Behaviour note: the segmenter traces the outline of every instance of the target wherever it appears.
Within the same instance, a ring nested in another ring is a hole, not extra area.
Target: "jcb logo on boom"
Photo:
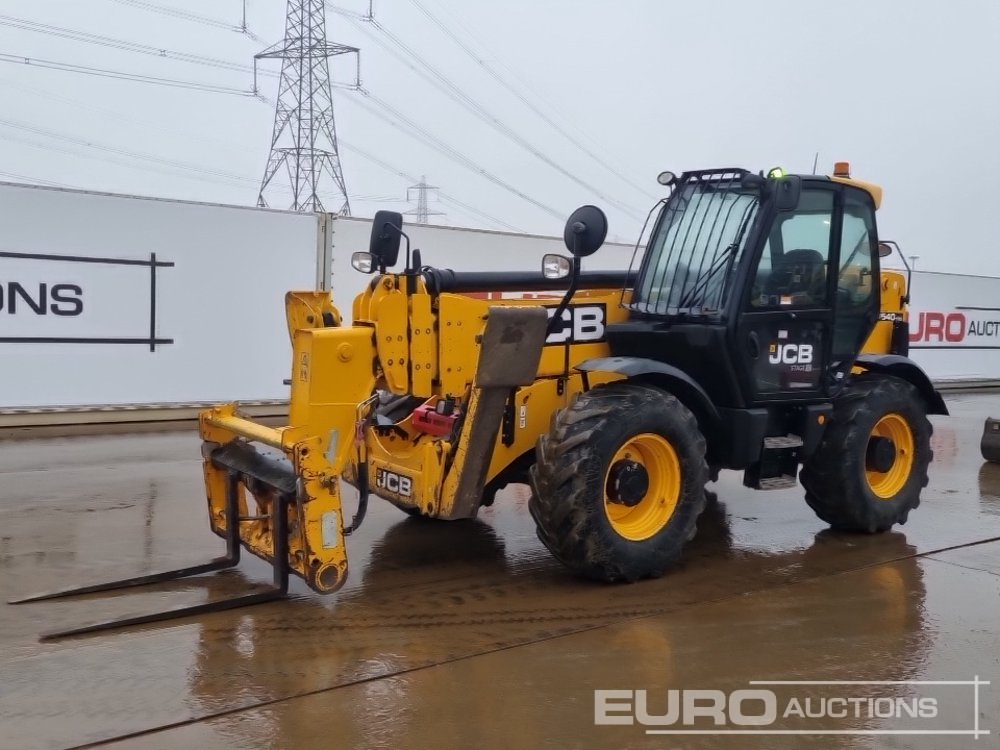
[[[376,487],[404,497],[410,497],[412,494],[412,479],[408,477],[394,472],[379,468],[376,471]]]
[[[606,308],[604,304],[588,304],[574,305],[570,304],[564,309],[560,317],[562,325],[546,338],[546,345],[572,344],[577,343],[596,343],[604,341],[606,321]],[[546,307],[550,321],[555,314],[557,307]]]
[[[771,344],[769,362],[773,364],[787,364],[791,365],[800,364],[811,364],[813,361],[813,345],[809,344]]]

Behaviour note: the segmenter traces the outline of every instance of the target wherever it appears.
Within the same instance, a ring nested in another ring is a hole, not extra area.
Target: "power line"
[[[457,199],[442,191],[437,191],[441,200],[465,210],[495,225],[503,227],[512,231],[523,231],[523,230]],[[347,143],[342,137],[340,141],[342,146],[383,169],[396,175],[410,182],[415,182],[417,178],[397,168],[358,146]]]
[[[126,114],[74,98],[44,90],[34,86],[29,86],[0,77],[0,83],[20,90],[39,97],[68,104],[79,109],[84,109],[101,114],[116,121],[141,125],[146,130],[152,129],[164,133],[180,134],[187,138],[196,138],[205,142],[209,142],[219,147],[233,148],[232,142],[220,139],[208,137],[201,133],[196,136],[190,131],[182,131],[176,128],[167,128],[163,126],[163,121],[137,117],[131,114]]]
[[[222,20],[204,16],[187,11],[160,5],[142,0],[111,0],[117,3],[146,10],[156,13],[231,31],[236,31],[244,34],[256,42],[263,41],[248,30],[244,19],[242,25],[234,25]]]
[[[73,188],[74,186],[59,182],[28,176],[6,171],[0,171],[0,176],[2,176],[25,182],[38,184],[52,187],[69,188]]]
[[[426,130],[383,100],[373,95],[363,87],[358,90],[365,98],[370,100],[383,109],[392,117],[376,111],[362,100],[354,100],[368,111],[397,129],[408,134],[470,170],[525,201],[530,203],[560,220],[564,218],[564,213],[528,195],[487,170],[469,157],[461,153]],[[393,116],[403,123],[398,122],[392,118]]]
[[[163,127],[162,122],[128,115],[70,97],[41,90],[36,87],[27,86],[0,78],[1,83],[41,97],[70,104],[76,107],[91,110],[114,120],[142,125],[164,133],[171,133],[223,147],[232,147],[231,142],[209,137],[204,134]],[[510,231],[520,232],[524,230],[439,190],[438,197],[464,215]],[[347,143],[342,138],[338,141],[342,147],[368,161],[389,173],[396,175],[411,183],[416,181],[416,177],[403,171],[365,150]],[[142,167],[117,159],[97,156],[5,136],[6,140],[14,140],[36,148],[84,156],[132,168],[150,169],[150,167]],[[191,178],[233,184],[233,179],[186,175]],[[374,196],[350,195],[350,199],[364,202],[377,200]],[[187,164],[175,163],[175,169],[189,170],[193,168],[200,171],[203,167]],[[240,183],[256,183],[255,179],[234,175],[230,176]],[[155,171],[176,175],[176,173],[153,167]],[[378,201],[390,202],[394,200],[388,195]],[[288,193],[292,188],[281,185]],[[143,158],[138,155],[130,158]]]
[[[0,62],[20,63],[66,71],[75,72],[139,82],[174,86],[198,90],[249,96],[249,92],[176,79],[160,78],[118,71],[88,67],[53,61],[28,58],[18,58],[12,55],[0,55]],[[24,124],[6,120],[7,127],[16,127],[81,146],[100,150],[127,158],[162,164],[168,168],[195,172],[203,176],[214,177],[212,181],[241,182],[250,182],[249,178],[172,160],[166,160],[156,156],[107,146],[37,128],[31,129]],[[561,218],[561,213],[532,199],[503,182],[496,179],[485,170],[452,149],[451,157],[456,158],[478,174],[484,176],[505,188],[513,190],[514,194],[524,198],[555,216]],[[504,227],[514,231],[523,231],[509,223],[495,217],[449,195],[440,193],[442,200],[465,210],[466,215],[474,215],[495,225]],[[376,100],[390,111],[408,122],[410,126],[422,134],[432,146],[448,153],[448,147],[384,102]],[[99,107],[88,106],[95,111],[102,112],[118,119],[139,121]],[[79,101],[56,95],[42,93],[49,98],[70,102],[80,105]],[[124,41],[95,35],[85,35],[103,42],[115,43]],[[46,31],[76,33],[69,30],[47,26]],[[398,174],[398,171],[381,161],[380,166]],[[54,149],[50,146],[29,142],[33,147]],[[403,175],[412,182],[416,179],[411,175]],[[365,153],[364,157],[372,161],[372,155]],[[121,164],[121,160],[105,159]],[[17,21],[21,20],[8,17],[0,17]],[[216,59],[204,58],[214,63]],[[389,122],[398,128],[397,123]]]
[[[21,58],[11,55],[0,54],[0,62],[17,63],[64,71],[143,83],[148,83],[218,93],[253,96],[252,92],[207,84],[170,78],[164,78],[40,59]],[[423,142],[429,145],[489,180],[558,218],[562,218],[562,213],[534,199],[493,175],[472,160],[451,148],[380,99],[371,97],[382,107],[406,123],[411,129],[421,134]],[[117,39],[84,33],[0,15],[0,22],[5,19],[10,25],[31,26],[31,30],[40,30],[46,33],[80,38],[99,44],[123,47],[147,53],[158,53],[156,48]],[[205,58],[201,56],[187,56],[195,61],[221,66],[235,65],[215,58]],[[397,123],[389,121],[395,127],[400,127]],[[150,3],[138,3],[148,7]],[[250,68],[240,66],[244,71]],[[181,56],[186,53],[174,53]]]
[[[188,170],[201,171],[197,166],[178,162],[172,167],[159,167],[130,163],[120,158],[90,154],[51,144],[46,144],[7,134],[0,134],[0,139],[42,150],[57,152],[114,164],[128,168],[159,172],[173,176],[180,176],[196,180],[227,184],[240,183],[256,183],[256,179],[235,175],[223,177],[185,175],[178,175],[175,170]],[[463,202],[446,195],[438,193],[441,199],[458,207],[459,212],[471,218],[476,218],[515,232],[525,231]],[[391,172],[407,179],[411,177],[368,153],[342,142],[343,148],[354,152]],[[403,203],[400,199],[389,196],[382,197],[361,195],[350,195],[351,200],[362,202]],[[11,173],[1,173],[22,180],[59,187],[82,189],[77,186],[37,179]],[[283,184],[274,186],[283,192],[292,193],[292,187]],[[128,158],[156,159],[147,155],[136,155]],[[339,197],[321,193],[323,198],[335,198]]]
[[[0,62],[28,65],[34,67],[51,69],[94,76],[194,90],[211,93],[235,95],[250,97],[255,96],[252,91],[243,90],[192,81],[158,77],[79,65],[10,54],[0,53]]]
[[[509,64],[505,62],[501,55],[489,46],[478,33],[478,29],[474,29],[463,21],[460,16],[452,10],[448,14],[449,20],[460,28],[461,33],[471,40],[475,41],[487,52],[491,54],[495,63],[504,69],[517,82],[517,88],[533,93],[537,99],[547,102],[550,108],[561,116],[564,122],[577,132],[581,138],[589,141],[593,148],[606,149],[608,144],[599,143],[578,125],[579,118],[568,114],[557,106],[554,98],[550,92],[544,92],[539,90],[536,79],[529,79]],[[656,200],[660,200],[656,196],[646,193],[644,188],[640,188],[645,195]]]
[[[0,139],[24,145],[33,148],[67,154],[110,163],[132,169],[150,170],[174,176],[181,176],[201,181],[229,184],[256,184],[256,179],[217,170],[207,170],[201,166],[174,160],[168,160],[152,155],[116,149],[111,151],[125,158],[88,153],[52,144],[46,144],[4,133],[0,135]],[[478,218],[499,227],[518,232],[525,231],[445,193],[438,193],[441,200],[455,206],[460,212],[471,218]],[[0,126],[5,125],[73,144],[102,151],[110,151],[106,146],[23,123],[9,123],[0,121]],[[410,181],[415,178],[364,150],[341,141],[341,145],[346,149],[390,172]],[[362,202],[404,202],[399,199],[388,196],[351,195],[350,199]],[[39,180],[7,172],[12,177],[43,183],[49,183],[53,186],[71,188],[76,186]],[[283,192],[292,193],[291,187],[283,184],[274,186]],[[127,159],[151,162],[154,166],[130,163]],[[179,175],[179,171],[193,172],[197,174]]]
[[[131,163],[119,158],[90,154],[74,149],[40,142],[0,132],[0,139],[37,149],[76,156],[126,167],[130,169],[140,169],[145,172],[153,171],[193,180],[227,184],[242,183],[256,184],[255,178],[233,175],[216,177],[203,175],[199,176],[179,174],[175,170],[200,170],[194,165],[177,162],[175,167],[160,167]],[[25,182],[34,183],[55,187],[83,190],[93,189],[1,170],[0,174]],[[384,203],[388,202],[401,203],[400,198],[388,196],[350,195],[351,199],[364,203]],[[275,184],[275,189],[288,193],[292,192],[291,186],[283,184]]]
[[[620,210],[632,218],[637,220],[641,218],[635,210],[618,200],[605,195],[600,189],[580,178],[560,165],[476,101],[442,73],[378,21],[372,18],[365,20],[385,35],[404,55],[376,36],[369,34],[357,20],[355,14],[345,14],[345,19],[354,27],[371,38],[421,77],[454,101],[467,109],[488,125],[564,176]],[[414,64],[414,60],[420,63],[420,67]]]
[[[87,153],[54,144],[47,144],[5,133],[0,133],[0,139],[38,149],[105,162],[147,172],[151,171],[163,173],[175,177],[194,179],[201,181],[229,184],[233,184],[232,180],[224,178],[215,178],[208,176],[195,177],[191,175],[179,174],[177,170],[186,169],[180,166],[173,168],[163,167],[126,161],[120,158]]]
[[[51,25],[10,16],[0,16],[0,25],[120,50],[143,54],[165,59],[174,59],[179,61],[247,73],[254,72],[255,66],[238,63],[232,61],[176,51],[130,41]],[[271,71],[262,71],[265,76],[278,77],[278,73]]]
[[[496,81],[516,97],[527,107],[555,130],[585,153],[590,158],[629,185],[650,199],[654,199],[653,195],[607,162],[574,137],[531,102],[524,94],[522,89],[511,85],[491,66],[474,51],[463,39],[429,11],[419,0],[409,0],[428,20],[433,23]]]
[[[151,155],[129,154],[125,158],[153,161],[153,165],[132,163],[122,158],[90,153],[49,143],[44,143],[6,133],[0,133],[0,139],[42,150],[66,154],[148,172],[152,171],[196,181],[226,184],[252,184],[257,181],[253,178],[222,172],[215,176],[214,172],[207,174],[199,166],[183,162],[172,162],[167,166],[156,166],[159,158]],[[77,189],[88,189],[77,186],[47,181],[34,180],[40,182],[47,182],[53,186]],[[287,185],[275,185],[275,189],[291,193],[291,187]],[[69,137],[46,133],[42,133],[47,136],[69,141]],[[183,174],[185,170],[199,173],[199,175]],[[80,144],[87,146],[103,149],[95,144]],[[18,176],[29,181],[34,179],[23,176]]]
[[[32,124],[4,118],[0,118],[0,126],[22,131],[71,144],[161,165],[224,178],[233,181],[252,183],[256,180],[222,170],[215,169],[112,146],[55,131]]]

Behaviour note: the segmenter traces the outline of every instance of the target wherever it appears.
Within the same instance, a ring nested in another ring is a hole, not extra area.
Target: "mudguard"
[[[905,356],[888,354],[861,354],[856,360],[855,365],[871,372],[879,372],[902,378],[916,386],[927,403],[929,414],[948,415],[949,413],[941,395],[934,387],[929,377],[917,363]]]
[[[693,411],[703,432],[708,433],[715,432],[722,420],[715,405],[705,390],[688,374],[675,366],[651,359],[636,357],[604,357],[586,360],[574,368],[583,372],[608,372],[622,375],[629,378],[644,379],[662,384],[686,406]]]

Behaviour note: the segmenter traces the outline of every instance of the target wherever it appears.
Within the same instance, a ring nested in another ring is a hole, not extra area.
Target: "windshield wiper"
[[[726,251],[713,264],[706,275],[700,282],[696,280],[694,287],[682,297],[678,307],[684,309],[685,301],[690,299],[697,293],[702,292],[707,284],[716,273],[723,268],[729,266],[732,261],[738,253],[751,222],[751,218],[755,213],[751,210],[757,201],[752,201],[744,211],[744,216],[740,228],[731,244],[727,246]]]
[[[739,245],[735,242],[727,247],[726,252],[721,255],[701,278],[681,299],[678,304],[678,308],[682,308],[694,305],[698,294],[704,291],[710,281],[719,271],[728,266],[731,259],[735,255],[738,250]]]

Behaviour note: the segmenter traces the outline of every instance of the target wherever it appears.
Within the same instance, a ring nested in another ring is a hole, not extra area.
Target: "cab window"
[[[838,277],[838,307],[866,307],[873,291],[872,279],[873,265],[872,259],[877,250],[874,244],[874,234],[870,209],[852,196],[846,196],[840,252],[840,269]]]
[[[832,350],[834,361],[852,362],[874,323],[878,303],[876,283],[878,250],[873,206],[853,191],[845,191],[836,296],[836,313]]]
[[[827,274],[830,255],[831,229],[834,210],[834,193],[827,190],[803,190],[798,206],[794,211],[782,212],[776,217],[757,268],[750,298],[750,307],[780,309],[811,306],[824,306],[829,304]]]

